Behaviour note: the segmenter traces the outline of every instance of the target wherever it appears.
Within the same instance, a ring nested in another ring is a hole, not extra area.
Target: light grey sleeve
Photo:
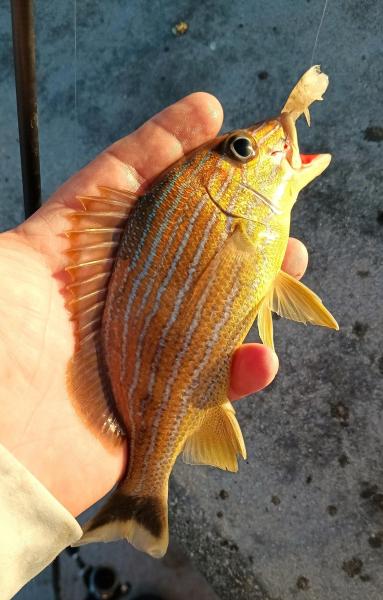
[[[18,590],[47,566],[64,548],[78,540],[82,534],[81,527],[68,511],[61,505],[39,481],[0,444],[0,600],[8,600],[14,596]]]

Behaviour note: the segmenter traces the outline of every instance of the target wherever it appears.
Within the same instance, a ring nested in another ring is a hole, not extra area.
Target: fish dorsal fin
[[[214,466],[228,471],[237,472],[238,468],[237,455],[241,455],[246,460],[246,450],[241,430],[235,416],[235,412],[231,403],[228,401],[223,404],[209,409],[207,414],[204,418],[200,427],[197,431],[188,438],[184,446],[183,457],[184,462],[190,464],[202,464]]]
[[[75,342],[75,350],[67,371],[68,387],[78,412],[89,427],[104,438],[109,438],[114,444],[118,442],[123,434],[123,428],[115,413],[111,389],[102,355],[100,336],[101,321],[106,297],[108,284],[120,240],[128,214],[136,200],[136,196],[130,192],[99,187],[100,196],[79,196],[80,209],[69,215],[71,227],[65,234],[69,238],[70,246],[65,252],[69,260],[66,270],[72,281],[66,285],[65,292],[66,304],[74,324]]]
[[[318,296],[302,283],[283,271],[280,271],[272,287],[261,303],[258,314],[258,325],[259,333],[263,343],[273,348],[273,332],[271,312],[272,311],[285,318],[306,324],[309,323],[327,327],[338,330],[339,326],[331,313],[327,310]]]

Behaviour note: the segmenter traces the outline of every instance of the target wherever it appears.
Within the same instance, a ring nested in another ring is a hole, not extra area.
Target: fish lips
[[[327,168],[331,161],[331,155],[326,153],[324,154],[300,154],[295,122],[289,113],[282,113],[280,120],[286,135],[290,142],[290,150],[286,157],[288,163],[292,172],[291,174],[295,181],[300,190],[317,177]]]
[[[301,163],[299,168],[291,167],[294,173],[293,176],[300,190],[321,174],[329,165],[331,161],[331,154],[300,154],[299,156]]]

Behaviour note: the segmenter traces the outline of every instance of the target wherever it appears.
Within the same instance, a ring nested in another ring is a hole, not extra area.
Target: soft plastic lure
[[[308,106],[315,100],[320,100],[329,83],[318,67],[312,67],[295,86],[280,116],[216,138],[173,166],[138,201],[131,193],[100,188],[100,197],[81,198],[82,210],[72,215],[73,228],[69,232],[72,262],[67,269],[73,280],[67,290],[71,297],[69,304],[76,330],[77,348],[68,369],[68,384],[79,412],[96,433],[116,444],[129,440],[127,475],[99,513],[87,525],[81,543],[127,538],[134,546],[160,558],[168,546],[168,480],[177,456],[182,453],[187,463],[211,465],[236,472],[238,455],[247,457],[243,438],[227,393],[231,357],[257,317],[260,336],[264,343],[273,347],[272,311],[296,321],[308,322],[337,329],[337,323],[313,292],[280,269],[289,237],[290,213],[300,190],[328,166],[331,156],[326,154],[300,156],[294,121],[304,112],[309,122]]]

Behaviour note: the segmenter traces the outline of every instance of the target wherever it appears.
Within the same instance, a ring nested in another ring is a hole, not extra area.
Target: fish
[[[128,457],[125,475],[100,511],[84,527],[83,536],[76,545],[125,538],[135,547],[157,558],[164,556],[168,545],[168,481],[178,455],[188,464],[208,465],[236,473],[239,457],[246,458],[245,442],[227,391],[232,356],[256,320],[262,343],[274,349],[272,312],[295,321],[338,329],[338,324],[315,293],[281,269],[289,235],[291,211],[300,190],[329,167],[331,154],[300,154],[295,121],[304,113],[309,124],[309,106],[316,100],[321,100],[329,80],[316,64],[301,77],[278,116],[216,137],[170,167],[139,197],[129,191],[100,187],[97,195],[79,197],[79,208],[70,215],[68,259],[66,270],[71,280],[66,289],[67,303],[75,329],[76,348],[68,366],[67,385],[76,410],[93,433],[110,448],[127,444]]]

